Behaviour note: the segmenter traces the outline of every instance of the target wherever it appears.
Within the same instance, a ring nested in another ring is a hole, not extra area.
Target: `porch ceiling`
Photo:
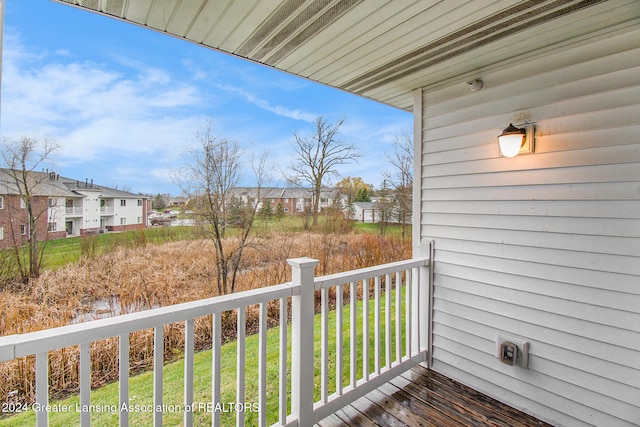
[[[482,77],[483,72],[513,61],[524,55],[544,53],[545,49],[613,31],[625,25],[639,25],[640,2],[633,0],[433,0],[407,1],[369,0],[53,0],[117,18],[244,58],[404,109],[412,110],[414,89]]]

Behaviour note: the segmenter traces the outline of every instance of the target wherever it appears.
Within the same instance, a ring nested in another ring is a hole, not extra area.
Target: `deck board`
[[[318,423],[319,427],[358,426],[463,427],[536,427],[549,425],[533,417],[422,366],[417,366],[392,380]]]

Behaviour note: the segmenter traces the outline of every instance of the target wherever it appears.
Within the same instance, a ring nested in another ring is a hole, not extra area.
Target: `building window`
[[[126,207],[126,201],[125,199],[121,199],[120,202],[120,206],[124,207],[125,205]]]
[[[20,231],[21,235],[26,235],[27,233],[27,229],[26,224],[21,224],[20,227]]]
[[[144,205],[143,204],[141,199],[138,199],[137,201],[137,205],[140,206]]]
[[[56,204],[56,203],[55,199],[49,198],[48,201],[48,207],[51,208],[55,206]]]
[[[138,217],[137,218],[137,222],[138,224],[142,223],[142,217],[140,216]]]
[[[0,209],[3,209],[4,208],[3,197],[0,196]]]
[[[22,209],[26,209],[26,203],[24,199],[22,197],[20,200],[20,208]]]
[[[120,225],[126,225],[126,219],[127,218],[124,217],[120,218]]]
[[[0,227],[0,240],[3,240],[4,238],[4,228],[2,227]]]
[[[48,223],[48,231],[51,232],[55,232],[57,230],[57,226],[56,222],[52,222]]]

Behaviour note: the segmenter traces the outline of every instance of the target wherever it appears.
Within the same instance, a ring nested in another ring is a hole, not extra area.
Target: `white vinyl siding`
[[[423,91],[420,240],[435,240],[435,269],[433,347],[434,369],[556,425],[577,426],[595,425],[640,426],[640,192],[640,30],[621,36],[583,43],[561,53],[547,52],[480,75],[484,81],[484,89],[471,94],[462,81],[459,85]],[[496,136],[510,123],[535,122],[535,153],[510,159],[500,157]],[[505,365],[494,358],[496,333],[501,331],[530,341],[529,370]]]
[[[120,225],[135,224],[139,223],[138,219],[143,212],[143,206],[138,206],[137,201],[130,199],[127,204],[127,199],[120,199],[120,201],[116,201],[116,205],[114,209],[114,213],[115,223]]]

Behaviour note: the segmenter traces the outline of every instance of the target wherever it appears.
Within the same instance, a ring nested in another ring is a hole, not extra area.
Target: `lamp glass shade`
[[[498,138],[501,151],[504,157],[511,158],[517,156],[524,141],[524,135],[520,134],[513,134],[500,136]]]
[[[521,148],[524,144],[526,134],[525,129],[517,128],[513,124],[509,124],[498,137],[501,152],[503,156],[510,158],[517,156]]]

